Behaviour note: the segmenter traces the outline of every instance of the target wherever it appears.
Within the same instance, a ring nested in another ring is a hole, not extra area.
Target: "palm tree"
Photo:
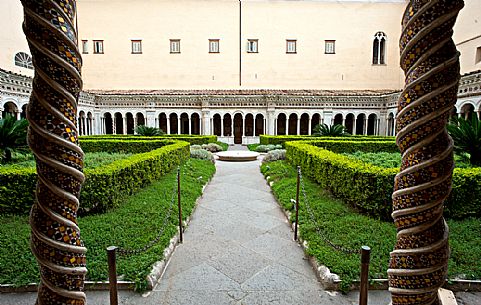
[[[140,125],[136,127],[135,131],[138,135],[145,136],[160,136],[164,134],[164,132],[160,129],[153,127],[148,127],[144,125]]]
[[[470,157],[470,163],[475,166],[481,166],[481,123],[477,116],[473,115],[471,119],[467,119],[462,118],[454,117],[451,121],[447,126],[448,131],[454,141],[455,149],[458,152],[464,152],[469,153]]]
[[[12,161],[12,152],[19,149],[27,149],[27,132],[28,122],[26,119],[16,120],[12,115],[7,115],[4,119],[0,119],[0,152],[2,152],[1,158],[4,163]]]
[[[329,126],[326,124],[319,124],[314,127],[314,131],[313,135],[316,136],[330,136],[334,137],[343,136],[348,134],[345,127],[339,124]]]

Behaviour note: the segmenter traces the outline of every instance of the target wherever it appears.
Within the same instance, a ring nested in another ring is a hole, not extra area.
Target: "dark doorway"
[[[234,143],[237,144],[242,144],[242,138],[243,124],[243,120],[242,115],[238,113],[234,115]]]

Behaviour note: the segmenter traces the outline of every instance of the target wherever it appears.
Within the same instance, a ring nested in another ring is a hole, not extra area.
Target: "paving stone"
[[[250,293],[236,305],[312,305],[326,304],[333,305],[351,305],[353,304],[343,297],[339,297],[335,298],[331,297],[321,290],[310,290],[304,291],[277,291],[255,292]]]
[[[216,258],[210,261],[209,264],[210,265],[230,278],[241,284],[268,266],[273,263],[273,262],[250,250],[239,246],[238,248],[229,250],[225,255]]]

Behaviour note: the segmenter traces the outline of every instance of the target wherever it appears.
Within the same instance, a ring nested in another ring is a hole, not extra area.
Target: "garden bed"
[[[299,221],[301,238],[307,242],[307,254],[313,256],[319,264],[327,266],[331,272],[338,274],[341,278],[340,289],[344,291],[348,290],[352,282],[359,279],[360,259],[358,254],[349,254],[336,250],[321,238],[315,228],[319,226],[324,237],[329,239],[333,244],[352,249],[360,249],[364,244],[372,248],[370,271],[370,279],[386,279],[390,252],[392,251],[396,241],[396,229],[392,222],[386,221],[360,214],[350,206],[339,199],[335,199],[313,180],[305,177],[304,181],[307,198],[313,212],[315,223],[308,216],[302,194],[300,200],[300,212]],[[478,232],[481,225],[481,218],[468,218],[463,220],[449,220],[451,253],[449,264],[449,279],[481,279],[481,235],[472,232]],[[296,169],[290,164],[284,161],[264,163],[261,168],[262,172],[272,184],[272,189],[275,196],[284,209],[293,212],[294,208],[291,200],[296,194]]]
[[[92,215],[79,218],[79,224],[82,231],[82,237],[88,250],[87,255],[88,281],[104,281],[108,279],[108,272],[106,252],[106,247],[114,245],[131,249],[137,249],[142,247],[157,236],[163,219],[169,206],[172,195],[172,191],[176,189],[176,169],[171,171],[134,195],[129,197],[118,207],[103,214]],[[0,216],[0,284],[12,284],[18,287],[39,282],[39,273],[37,264],[29,248],[29,241],[30,229],[27,216],[9,216]],[[164,251],[171,239],[177,233],[177,208],[175,203],[173,213],[169,218],[168,225],[159,242],[148,250],[132,257],[118,257],[117,272],[121,279],[135,282],[137,290],[145,290],[147,283],[146,278],[155,262],[162,259]],[[184,220],[190,215],[197,199],[201,195],[203,187],[215,172],[215,167],[212,162],[190,159],[181,166],[181,198]]]

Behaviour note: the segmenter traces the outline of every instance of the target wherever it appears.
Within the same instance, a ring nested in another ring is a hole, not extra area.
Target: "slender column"
[[[253,135],[255,138],[256,134],[256,127],[257,123],[256,116],[254,116],[253,119]]]
[[[245,134],[246,126],[245,121],[245,117],[242,117],[242,123],[241,134],[242,138]]]
[[[298,118],[297,123],[297,131],[296,129],[297,135],[300,135],[300,124],[301,120],[299,116]]]
[[[125,136],[127,133],[127,116],[126,114],[123,118],[123,131],[122,131]]]
[[[221,136],[225,136],[224,131],[224,117],[221,117]]]
[[[171,125],[170,116],[168,116],[166,117],[167,121],[167,128],[166,132],[169,136],[171,133]]]
[[[188,120],[188,134],[191,135],[192,133],[192,125],[191,118],[189,115]]]
[[[178,118],[177,134],[181,135],[179,134],[183,133],[181,131],[181,125],[182,127],[181,120],[181,115],[179,115]]]
[[[111,133],[116,134],[117,134],[117,127],[116,129],[117,122],[116,122],[117,120],[115,115],[114,114],[112,122],[113,128],[113,132]]]
[[[15,116],[16,120],[20,120],[21,116],[21,112],[20,111],[16,111],[15,114]]]
[[[70,304],[82,305],[87,303],[83,289],[86,271],[85,247],[80,237],[80,230],[77,223],[77,213],[81,186],[85,179],[82,171],[84,153],[78,145],[78,131],[74,120],[77,116],[78,97],[83,85],[80,72],[82,60],[77,45],[77,34],[75,30],[76,0],[65,2],[49,0],[38,1],[32,0],[21,0],[24,7],[24,29],[33,59],[35,74],[27,115],[29,123],[29,145],[35,156],[38,178],[34,203],[30,214],[31,236],[31,249],[39,264],[41,273],[36,304],[47,304],[51,305]],[[46,124],[51,121],[59,122],[52,126]]]
[[[402,155],[402,166],[395,180],[392,215],[397,229],[397,242],[391,256],[388,273],[393,305],[410,304],[422,305],[439,304],[438,290],[446,281],[449,254],[448,235],[448,228],[443,216],[443,205],[451,190],[454,163],[453,156],[453,143],[446,129],[450,112],[455,105],[460,77],[459,54],[452,39],[453,27],[459,11],[463,6],[463,0],[416,1],[411,0],[407,6],[402,23],[402,32],[400,41],[401,55],[401,67],[405,72],[406,80],[405,87],[398,102],[399,112],[397,116],[398,132],[396,140]]]
[[[351,134],[356,135],[357,121],[357,116],[354,116],[353,123],[353,133]]]
[[[367,135],[367,129],[368,121],[367,116],[365,119],[364,117],[363,124],[363,135]]]
[[[274,135],[278,135],[277,132],[278,134],[277,121],[278,120],[276,117],[274,120]]]
[[[308,135],[312,135],[312,118],[313,117],[309,116],[308,123]]]
[[[285,127],[285,135],[288,135],[289,133],[289,118],[286,114]]]
[[[481,110],[476,110],[475,113],[478,119],[481,119]]]

